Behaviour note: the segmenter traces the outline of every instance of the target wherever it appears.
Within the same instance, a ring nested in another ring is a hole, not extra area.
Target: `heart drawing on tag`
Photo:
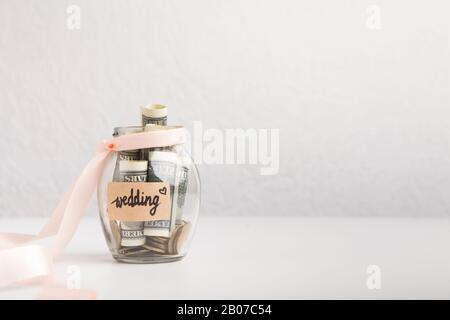
[[[163,195],[166,195],[167,189],[168,188],[164,187],[160,189],[159,188],[159,193]]]

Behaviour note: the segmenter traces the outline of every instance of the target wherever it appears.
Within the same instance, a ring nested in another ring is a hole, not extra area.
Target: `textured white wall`
[[[443,216],[450,211],[450,189],[449,18],[449,1],[358,1],[242,0],[220,1],[205,0],[179,1],[121,1],[1,0],[0,5],[0,113],[1,119],[0,216],[47,215],[90,157],[99,140],[110,135],[113,127],[138,123],[139,105],[149,102],[162,102],[170,107],[170,123],[183,123],[190,127],[194,120],[202,120],[204,128],[280,128],[280,173],[274,176],[261,176],[256,166],[200,166],[203,185],[203,214],[222,215],[280,215]],[[81,30],[69,30],[66,26],[66,9],[71,3],[81,7]],[[367,7],[377,5],[380,10],[381,30],[367,28]]]

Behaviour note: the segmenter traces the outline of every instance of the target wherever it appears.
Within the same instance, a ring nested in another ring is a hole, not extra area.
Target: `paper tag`
[[[171,206],[170,191],[170,187],[169,183],[159,182],[141,182],[137,183],[121,182],[112,182],[108,184],[108,213],[110,220],[129,221],[143,221],[170,220]]]

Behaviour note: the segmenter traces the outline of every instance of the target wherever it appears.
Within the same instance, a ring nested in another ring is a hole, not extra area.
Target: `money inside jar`
[[[176,210],[176,205],[178,193],[177,190],[177,174],[176,176],[177,169],[178,157],[176,153],[169,151],[149,151],[148,156],[148,173],[147,177],[149,182],[166,182],[170,184],[170,194],[172,202],[171,211],[171,216],[170,220],[165,220],[145,221],[144,226],[144,235],[149,236],[170,237],[170,233],[175,228]]]
[[[187,166],[185,165],[184,164],[183,158],[181,158],[179,162],[178,171],[177,169],[178,191],[178,195],[176,205],[176,224],[179,225],[181,224],[182,220],[183,209],[186,197],[187,192],[188,180],[189,171]]]
[[[147,179],[147,161],[140,161],[121,160],[119,163],[119,182],[145,182]],[[144,222],[138,221],[121,221],[120,226],[121,230],[120,234],[121,238],[121,246],[127,247],[134,246],[139,246],[145,244],[144,227]]]
[[[141,151],[138,149],[134,150],[131,150],[119,151],[117,156],[116,165],[114,173],[114,179],[115,181],[119,181],[119,162],[125,160],[134,161],[141,160]],[[127,128],[116,128],[114,132],[113,136],[118,136],[142,132],[142,128],[140,127],[131,127]]]
[[[177,146],[167,146],[135,150],[119,151],[112,181],[126,183],[130,182],[139,183],[165,182],[169,184],[170,205],[170,217],[166,219],[157,219],[145,221],[126,221],[110,220],[111,232],[117,247],[117,252],[121,255],[129,257],[160,256],[181,254],[183,245],[190,231],[191,223],[183,220],[183,208],[188,186],[188,177],[189,173],[188,166],[184,164],[181,151]],[[143,131],[154,131],[171,129],[167,124],[167,107],[156,104],[141,107],[141,115],[142,127],[132,127],[116,128],[114,136],[139,133]]]

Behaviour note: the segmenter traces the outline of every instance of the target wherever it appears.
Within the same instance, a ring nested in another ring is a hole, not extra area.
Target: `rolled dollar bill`
[[[167,107],[163,105],[159,104],[149,104],[141,108],[141,113],[142,125],[145,131],[155,130],[159,130],[163,126],[167,126]],[[165,148],[150,148],[152,149],[146,148],[141,150],[141,159],[147,160],[149,150],[162,150]],[[158,127],[160,128],[153,128],[153,126]]]
[[[164,182],[169,183],[170,187],[171,207],[171,211],[170,220],[164,220],[144,221],[144,235],[149,236],[170,237],[170,233],[175,227],[177,197],[178,193],[177,188],[177,177],[178,157],[176,153],[169,151],[148,151],[148,169],[147,182]]]
[[[140,148],[135,150],[131,150],[119,151],[117,155],[116,165],[115,167],[114,174],[114,178],[113,176],[114,181],[120,181],[119,174],[119,162],[123,160],[133,161],[140,160],[141,158],[141,152]],[[123,127],[121,128],[115,128],[114,134],[113,135],[114,137],[141,132],[144,130],[140,127]]]
[[[147,124],[166,125],[167,125],[167,107],[163,105],[159,104],[150,104],[141,108],[142,122],[142,126],[146,126]]]
[[[147,178],[148,162],[145,160],[130,161],[128,160],[122,160],[119,164],[119,181],[124,182],[146,182]]]
[[[174,204],[176,207],[176,214],[175,218],[177,226],[181,223],[183,210],[184,205],[187,192],[189,171],[188,164],[190,160],[186,154],[183,154],[183,156],[178,156],[176,173],[177,175],[175,190],[174,190],[177,195],[177,200]],[[148,159],[148,152],[153,151],[169,151],[177,153],[181,153],[181,150],[174,146],[170,147],[146,149],[147,156],[142,157]],[[153,131],[166,130],[174,127],[169,126],[164,126],[152,124],[147,124],[144,130],[147,131]]]
[[[139,150],[128,150],[126,151],[120,151],[118,154],[118,161],[127,160],[131,161],[140,160],[139,158],[140,154],[139,155]]]
[[[178,194],[176,206],[176,225],[180,225],[182,221],[182,217],[183,209],[187,192],[188,182],[188,178],[189,170],[182,157],[179,162],[177,173],[178,182],[177,187],[178,185]]]
[[[167,126],[167,107],[163,105],[159,104],[149,104],[141,108],[141,113],[142,125],[145,131],[158,130],[163,126]],[[147,160],[148,155],[148,151],[153,150],[162,150],[165,148],[150,148],[152,149],[147,148],[141,150],[141,159]]]
[[[147,182],[147,169],[148,165],[147,161],[138,160],[140,161],[121,160],[119,163],[119,181],[124,182]],[[126,247],[135,246],[139,246],[145,244],[144,227],[144,222],[138,221],[121,221],[120,226],[121,246]]]

